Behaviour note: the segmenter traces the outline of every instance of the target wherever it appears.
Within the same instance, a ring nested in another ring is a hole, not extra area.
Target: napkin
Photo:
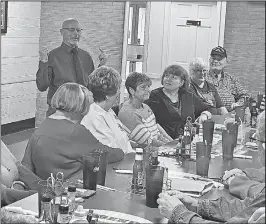
[[[97,192],[94,190],[90,190],[78,188],[76,188],[76,197],[77,197],[87,198],[92,196]],[[68,189],[67,191],[67,188],[65,188],[65,192],[63,193],[67,193]]]
[[[177,190],[181,192],[190,194],[191,195],[198,196],[198,197],[205,194],[211,190],[213,188],[214,184],[213,182],[207,182],[199,180],[194,180],[186,178],[173,178],[172,181],[172,190]]]

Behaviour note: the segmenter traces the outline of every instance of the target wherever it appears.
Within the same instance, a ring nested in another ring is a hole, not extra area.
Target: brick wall
[[[63,2],[41,2],[40,42],[40,50],[42,50],[46,47],[50,50],[60,45],[62,40],[62,37],[59,32],[64,19],[71,18],[76,18],[80,23],[84,30],[79,45],[82,49],[87,50],[91,54],[96,66],[99,64],[97,58],[99,54],[99,46],[109,54],[107,65],[121,71],[123,36],[124,14],[124,2],[76,2],[74,3],[61,1]],[[47,111],[46,96],[47,92],[39,93],[37,93],[36,112],[36,126],[44,120],[46,109]]]
[[[224,46],[228,53],[228,61],[229,63],[227,71],[237,76],[246,88],[255,96],[257,95],[258,91],[265,92],[265,2],[235,2],[227,1],[226,21],[224,39]]]

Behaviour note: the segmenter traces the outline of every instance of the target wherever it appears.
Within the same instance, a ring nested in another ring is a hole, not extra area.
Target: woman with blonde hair
[[[84,86],[74,83],[65,83],[58,88],[51,101],[51,106],[56,109],[56,112],[45,120],[36,130],[30,139],[28,143],[22,163],[35,173],[38,176],[43,179],[47,179],[52,173],[63,172],[65,177],[67,179],[79,173],[82,169],[82,163],[83,155],[91,152],[95,149],[108,149],[108,163],[116,162],[122,159],[124,155],[123,150],[116,148],[111,148],[100,143],[85,127],[80,124],[81,119],[88,113],[89,105],[93,102],[92,93]]]

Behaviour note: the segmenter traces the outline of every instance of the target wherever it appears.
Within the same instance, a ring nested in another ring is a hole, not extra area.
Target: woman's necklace
[[[164,92],[166,96],[168,96],[170,100],[174,103],[178,102],[178,92],[174,94],[172,94],[168,92],[164,89],[163,88],[163,92]]]

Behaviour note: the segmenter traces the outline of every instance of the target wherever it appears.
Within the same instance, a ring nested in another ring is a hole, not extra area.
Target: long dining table
[[[105,186],[115,189],[115,191],[108,191],[100,189],[97,189],[96,194],[86,200],[82,204],[85,209],[96,209],[114,211],[129,214],[140,217],[155,223],[165,223],[168,221],[159,212],[158,208],[150,208],[146,206],[146,200],[145,195],[140,195],[131,193],[130,186],[132,174],[122,174],[116,173],[114,168],[118,168],[131,170],[134,162],[134,152],[126,155],[122,161],[112,164],[108,164],[106,176]],[[232,160],[223,160],[222,156],[218,156],[211,159],[210,162],[209,172],[208,176],[215,178],[221,177],[225,171],[235,168],[243,169],[246,168],[259,168],[258,164],[256,164],[250,159],[245,159],[235,158]],[[36,212],[38,212],[38,195],[36,194],[12,204],[12,206],[16,206]],[[231,199],[235,197],[231,195],[227,189],[213,188],[213,189],[201,197],[207,199],[215,199],[221,196]],[[196,162],[187,160],[182,163],[182,165],[176,169],[186,173],[196,174]],[[222,123],[224,118],[224,117],[218,115],[216,123]],[[71,179],[73,180],[82,179],[82,173]]]

